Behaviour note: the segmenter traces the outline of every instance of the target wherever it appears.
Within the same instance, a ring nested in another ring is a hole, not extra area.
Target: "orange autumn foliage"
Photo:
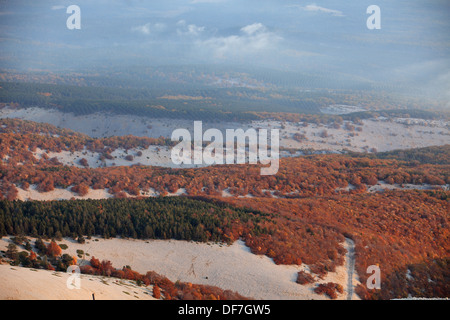
[[[60,255],[62,251],[61,247],[54,241],[51,241],[47,247],[47,254],[52,257],[55,257]]]

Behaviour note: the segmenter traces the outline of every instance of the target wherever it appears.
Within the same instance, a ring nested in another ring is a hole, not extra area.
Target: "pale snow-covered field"
[[[313,292],[314,285],[300,285],[295,282],[298,272],[302,270],[308,271],[308,266],[284,265],[276,265],[273,260],[265,256],[251,254],[249,248],[240,240],[229,246],[224,244],[210,243],[202,243],[173,240],[153,240],[111,239],[93,238],[82,245],[67,238],[60,242],[69,246],[62,252],[77,256],[76,250],[81,250],[90,255],[84,257],[87,261],[93,256],[100,259],[110,260],[117,269],[127,265],[131,266],[133,270],[143,273],[154,271],[169,278],[173,283],[177,280],[199,284],[211,285],[238,292],[242,295],[258,299],[281,299],[285,300],[306,299],[328,299],[323,295],[318,295]],[[317,283],[333,282],[341,284],[345,289],[344,293],[339,295],[339,299],[347,299],[348,269],[348,256],[345,265],[337,268],[336,272],[328,274],[325,279],[320,279]],[[0,248],[5,251],[9,241],[6,237],[0,240]],[[352,282],[354,286],[359,283],[355,274]],[[34,282],[31,271],[24,271],[31,273],[29,281]],[[342,244],[348,249],[348,241]],[[78,259],[78,263],[84,263],[84,259]],[[353,295],[352,299],[358,299],[357,295]],[[35,291],[42,290],[36,286]]]
[[[373,186],[366,185],[367,189],[367,192],[371,193],[382,192],[389,190],[440,190],[438,189],[446,190],[450,190],[450,185],[440,185],[420,184],[422,185],[414,184],[389,184],[383,181],[379,181]],[[348,192],[357,188],[353,185],[348,183],[348,186],[343,188],[336,188],[335,192]]]
[[[35,200],[43,201],[56,200],[69,200],[73,198],[78,199],[92,199],[96,200],[109,198],[113,196],[107,192],[107,190],[103,189],[95,190],[89,187],[89,191],[87,195],[82,197],[76,193],[71,191],[69,187],[65,189],[57,188],[51,191],[47,192],[39,192],[36,185],[30,185],[28,189],[25,190],[19,187],[17,188],[18,192],[18,196],[17,199],[22,201]]]
[[[372,193],[375,192],[382,192],[386,190],[429,190],[438,189],[449,190],[450,185],[437,186],[426,184],[419,185],[411,184],[401,184],[403,185],[395,184],[389,184],[383,181],[378,181],[377,185],[372,186],[368,186],[368,190],[367,191]]]
[[[71,190],[71,186],[65,189],[57,188],[48,192],[39,192],[37,189],[37,185],[30,185],[28,189],[25,190],[19,186],[16,186],[18,193],[17,199],[24,201],[35,200],[42,201],[59,200],[82,199],[94,199],[94,200],[111,198],[113,195],[109,193],[107,189],[96,189],[89,188],[88,192],[85,196],[81,196]],[[380,180],[375,186],[367,186],[367,192],[372,193],[379,192],[383,192],[387,190],[430,190],[437,189],[450,190],[450,185],[438,186],[429,185],[425,184],[421,185],[406,184],[402,185],[396,184],[391,185]],[[145,192],[142,189],[139,196],[144,197],[156,197],[160,196],[159,192],[151,188]],[[186,188],[179,188],[178,190],[172,193],[168,193],[167,196],[178,196],[187,195]],[[336,188],[335,192],[348,192],[356,188],[352,185],[349,185],[344,188]],[[221,196],[225,198],[228,197],[235,197],[228,188],[221,191]],[[275,195],[276,190],[263,189],[262,192],[269,192],[273,198],[279,198],[279,196]],[[240,195],[236,197],[238,198],[246,197],[251,198],[255,197],[251,193],[244,196]],[[126,196],[130,198],[136,197],[125,192]],[[287,195],[291,195],[299,193],[298,191],[293,191]]]
[[[193,121],[174,119],[151,118],[139,116],[127,115],[119,115],[103,113],[99,113],[82,116],[76,116],[71,113],[64,113],[60,111],[41,108],[37,107],[22,109],[12,109],[7,107],[0,110],[0,118],[15,118],[43,123],[48,123],[63,128],[67,128],[77,132],[83,133],[95,138],[103,137],[129,135],[142,136],[157,138],[161,136],[170,137],[174,129],[183,128],[193,131]],[[241,127],[241,124],[236,122],[220,122],[203,122],[204,130],[210,128],[225,129],[230,128]]]
[[[280,148],[287,148],[292,151],[280,150],[280,157],[297,157],[303,155],[306,149],[315,153],[338,153],[348,150],[360,152],[385,151],[449,144],[450,140],[449,123],[444,121],[436,121],[417,119],[391,119],[380,118],[364,120],[351,131],[347,130],[345,121],[339,129],[324,125],[274,121],[256,121],[246,124],[220,122],[203,124],[203,130],[213,127],[223,130],[227,128],[234,129],[241,128],[245,130],[251,127],[255,129],[280,129]],[[187,128],[193,135],[193,122],[184,120],[162,119],[152,119],[143,117],[97,114],[86,116],[76,116],[58,111],[39,108],[18,109],[2,108],[0,112],[0,118],[19,118],[41,122],[45,122],[94,136],[108,136],[114,127],[114,134],[120,135],[131,134],[142,136],[157,137],[161,136],[170,137],[174,129]],[[91,168],[115,166],[126,166],[137,165],[156,166],[176,168],[191,168],[208,166],[204,164],[175,164],[172,158],[170,147],[164,146],[151,146],[146,149],[135,149],[125,150],[120,148],[111,153],[112,159],[100,160],[101,154],[86,150],[73,152],[63,151],[58,153],[45,150],[37,149],[34,153],[35,158],[40,159],[44,153],[50,158],[56,157],[62,164],[81,167],[80,160],[85,158]],[[303,135],[307,138],[300,142],[293,139],[295,133]],[[1,161],[8,161],[8,154]],[[133,156],[132,160],[125,159],[129,155]],[[191,154],[193,161],[195,153]]]
[[[67,283],[71,275],[68,273],[19,267],[15,267],[5,264],[0,264],[0,300],[93,300],[93,293],[96,300],[155,300],[152,296],[152,286],[144,287],[140,287],[130,281],[98,276],[84,275],[80,275],[80,288],[68,289]]]
[[[78,162],[82,159],[86,159],[90,168],[118,166],[129,166],[136,165],[155,166],[177,168],[191,168],[204,166],[206,165],[184,164],[176,165],[171,159],[171,150],[166,146],[157,146],[151,145],[149,148],[136,150],[134,149],[126,150],[122,148],[117,149],[111,153],[112,159],[108,159],[100,160],[101,153],[86,150],[73,152],[67,151],[55,152],[51,152],[37,148],[37,149],[33,154],[36,159],[41,159],[44,153],[45,153],[48,158],[56,157],[63,165],[74,166],[81,168],[84,167]],[[128,160],[125,158],[129,155],[133,156],[133,160]],[[138,151],[142,152],[142,156],[138,156]]]
[[[450,143],[450,136],[449,123],[445,122],[433,121],[412,122],[408,125],[398,119],[391,121],[384,119],[368,119],[362,121],[362,125],[356,125],[359,130],[350,131],[345,129],[345,123],[338,129],[325,125],[308,124],[305,128],[302,124],[296,123],[281,123],[277,121],[266,121],[254,122],[252,126],[263,128],[280,128],[280,145],[287,148],[302,149],[325,150],[339,152],[345,149],[357,152],[370,152],[374,149],[379,152],[389,151],[399,149],[421,148],[423,147],[445,145]],[[292,138],[294,133],[304,134],[307,139],[301,142],[296,141]],[[322,137],[324,130],[326,133],[327,137]]]
[[[54,190],[47,192],[39,192],[37,189],[37,185],[30,185],[27,190],[22,189],[21,187],[17,186],[18,194],[17,199],[23,201],[36,200],[41,201],[60,200],[81,199],[92,199],[94,200],[111,198],[113,195],[109,193],[107,189],[95,189],[89,188],[88,192],[85,196],[81,196],[71,190],[71,186],[65,189],[59,188],[55,188]],[[139,196],[146,197],[157,197],[161,194],[152,188],[146,192],[141,191]],[[178,190],[172,193],[168,192],[166,196],[179,196],[186,195],[187,193],[185,188],[179,188]],[[126,196],[130,198],[136,197],[125,192]]]
[[[334,115],[340,115],[347,114],[355,112],[360,112],[367,111],[367,110],[361,107],[357,106],[344,105],[340,104],[342,105],[331,105],[327,107],[320,109],[321,113],[325,114]]]
[[[225,122],[203,122],[203,131],[209,128],[216,128],[220,130],[241,128],[245,130],[249,128],[274,129],[280,129],[280,147],[299,149],[305,149],[322,150],[330,152],[340,152],[344,149],[363,152],[375,149],[380,152],[398,149],[405,149],[450,144],[450,123],[446,121],[396,118],[389,119],[381,118],[362,120],[362,125],[355,125],[359,130],[349,131],[345,129],[345,120],[339,129],[326,125],[307,124],[299,123],[263,120],[249,123]],[[158,137],[162,136],[170,138],[174,130],[181,128],[186,129],[193,133],[193,121],[170,119],[157,119],[127,115],[94,114],[85,116],[76,116],[70,113],[63,113],[59,111],[40,108],[12,109],[7,107],[0,110],[0,118],[16,118],[53,124],[62,128],[66,128],[95,137],[119,136],[131,134],[137,136]],[[160,155],[151,161],[167,166],[171,165],[164,161],[170,157],[170,152],[161,148]],[[304,134],[307,139],[301,142],[296,141],[292,138],[295,133]],[[146,163],[147,154],[139,160]],[[327,131],[327,137],[321,137],[323,131]],[[154,147],[149,152],[153,153]]]

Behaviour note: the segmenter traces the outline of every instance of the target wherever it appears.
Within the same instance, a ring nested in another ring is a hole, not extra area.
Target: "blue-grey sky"
[[[318,72],[328,74],[341,73],[377,81],[422,81],[428,85],[444,86],[441,90],[449,92],[450,74],[450,2],[445,0],[374,0],[321,1],[269,0],[78,0],[0,1],[0,69],[70,69],[100,67],[113,67],[117,65],[216,64],[227,65],[261,66],[280,70]],[[366,26],[367,6],[377,4],[381,10],[381,30],[369,30]],[[81,30],[68,30],[66,8],[74,3],[81,8]]]

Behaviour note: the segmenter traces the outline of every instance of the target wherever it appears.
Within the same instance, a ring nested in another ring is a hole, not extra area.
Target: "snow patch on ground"
[[[381,152],[399,149],[406,149],[448,144],[450,135],[450,122],[442,120],[433,120],[402,118],[394,118],[390,119],[380,117],[362,120],[358,126],[351,122],[345,121],[338,127],[331,125],[288,122],[271,120],[252,121],[247,123],[229,122],[203,122],[203,131],[212,128],[217,128],[223,132],[227,129],[280,129],[280,147],[307,150],[313,150],[327,152],[341,152],[345,149],[358,152],[368,152],[376,150]],[[59,127],[66,128],[95,137],[121,136],[131,134],[137,136],[144,136],[157,138],[161,136],[170,138],[174,130],[181,128],[186,129],[193,133],[193,121],[173,119],[158,119],[128,115],[94,114],[83,116],[76,116],[70,113],[63,113],[59,111],[41,108],[14,109],[7,107],[0,110],[0,118],[16,118],[52,124]],[[304,134],[306,139],[302,141],[297,141],[292,138],[295,133]],[[166,154],[162,151],[160,162],[164,160]],[[348,130],[347,124],[354,126],[354,130]],[[353,109],[358,107],[345,106]],[[145,161],[146,156],[139,161]],[[289,156],[287,152],[282,156]],[[326,136],[322,135],[325,130]]]
[[[335,282],[341,284],[346,291],[337,298],[342,299],[347,299],[348,268],[347,263],[337,268],[336,272],[330,273],[323,279],[314,284],[306,285],[300,285],[295,282],[299,271],[308,270],[307,265],[276,265],[273,260],[265,256],[252,254],[250,250],[243,241],[239,240],[230,245],[214,243],[203,243],[173,240],[159,240],[107,239],[93,237],[82,244],[67,238],[58,243],[65,243],[69,247],[62,252],[72,255],[76,255],[78,250],[82,250],[90,255],[78,259],[78,263],[84,263],[93,256],[102,260],[110,260],[117,269],[127,265],[131,266],[133,270],[143,273],[154,271],[169,278],[173,282],[178,280],[193,283],[217,286],[223,289],[233,290],[245,296],[260,299],[281,299],[285,300],[308,299],[324,300],[329,298],[323,295],[314,294],[313,289],[317,283]],[[5,251],[9,241],[4,237],[0,242],[1,249]],[[31,276],[30,283],[34,281]],[[16,287],[19,292],[20,287]],[[347,247],[346,243],[342,244]]]
[[[330,105],[330,106],[320,109],[320,110],[323,114],[336,115],[340,115],[347,114],[355,112],[360,112],[367,111],[367,110],[361,107],[356,106],[344,105]]]
[[[27,191],[17,186],[18,194],[17,199],[22,201],[35,200],[43,201],[58,200],[69,200],[73,198],[78,199],[92,199],[94,200],[110,198],[113,196],[105,189],[101,189],[97,190],[90,188],[88,194],[82,197],[76,193],[71,191],[71,187],[65,188],[67,189],[55,188],[54,190],[47,192],[39,192],[37,189],[37,185],[30,185]]]
[[[4,264],[0,266],[0,300],[92,300],[93,293],[96,300],[155,300],[152,296],[152,286],[144,287],[140,287],[130,281],[98,276],[84,275],[80,275],[80,289],[68,289],[67,282],[71,275],[68,273],[33,269],[18,267],[14,267]]]

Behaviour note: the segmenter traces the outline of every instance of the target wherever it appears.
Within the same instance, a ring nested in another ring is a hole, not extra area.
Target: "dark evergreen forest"
[[[235,240],[244,225],[251,234],[258,235],[268,231],[257,226],[260,221],[267,218],[267,214],[232,207],[228,205],[208,203],[203,201],[179,197],[168,198],[125,199],[81,200],[59,201],[0,201],[0,235],[18,235],[39,236],[51,238],[56,236],[71,237],[100,235],[106,238],[119,236],[125,238],[148,239],[172,239],[202,241],[217,241],[229,242]]]

